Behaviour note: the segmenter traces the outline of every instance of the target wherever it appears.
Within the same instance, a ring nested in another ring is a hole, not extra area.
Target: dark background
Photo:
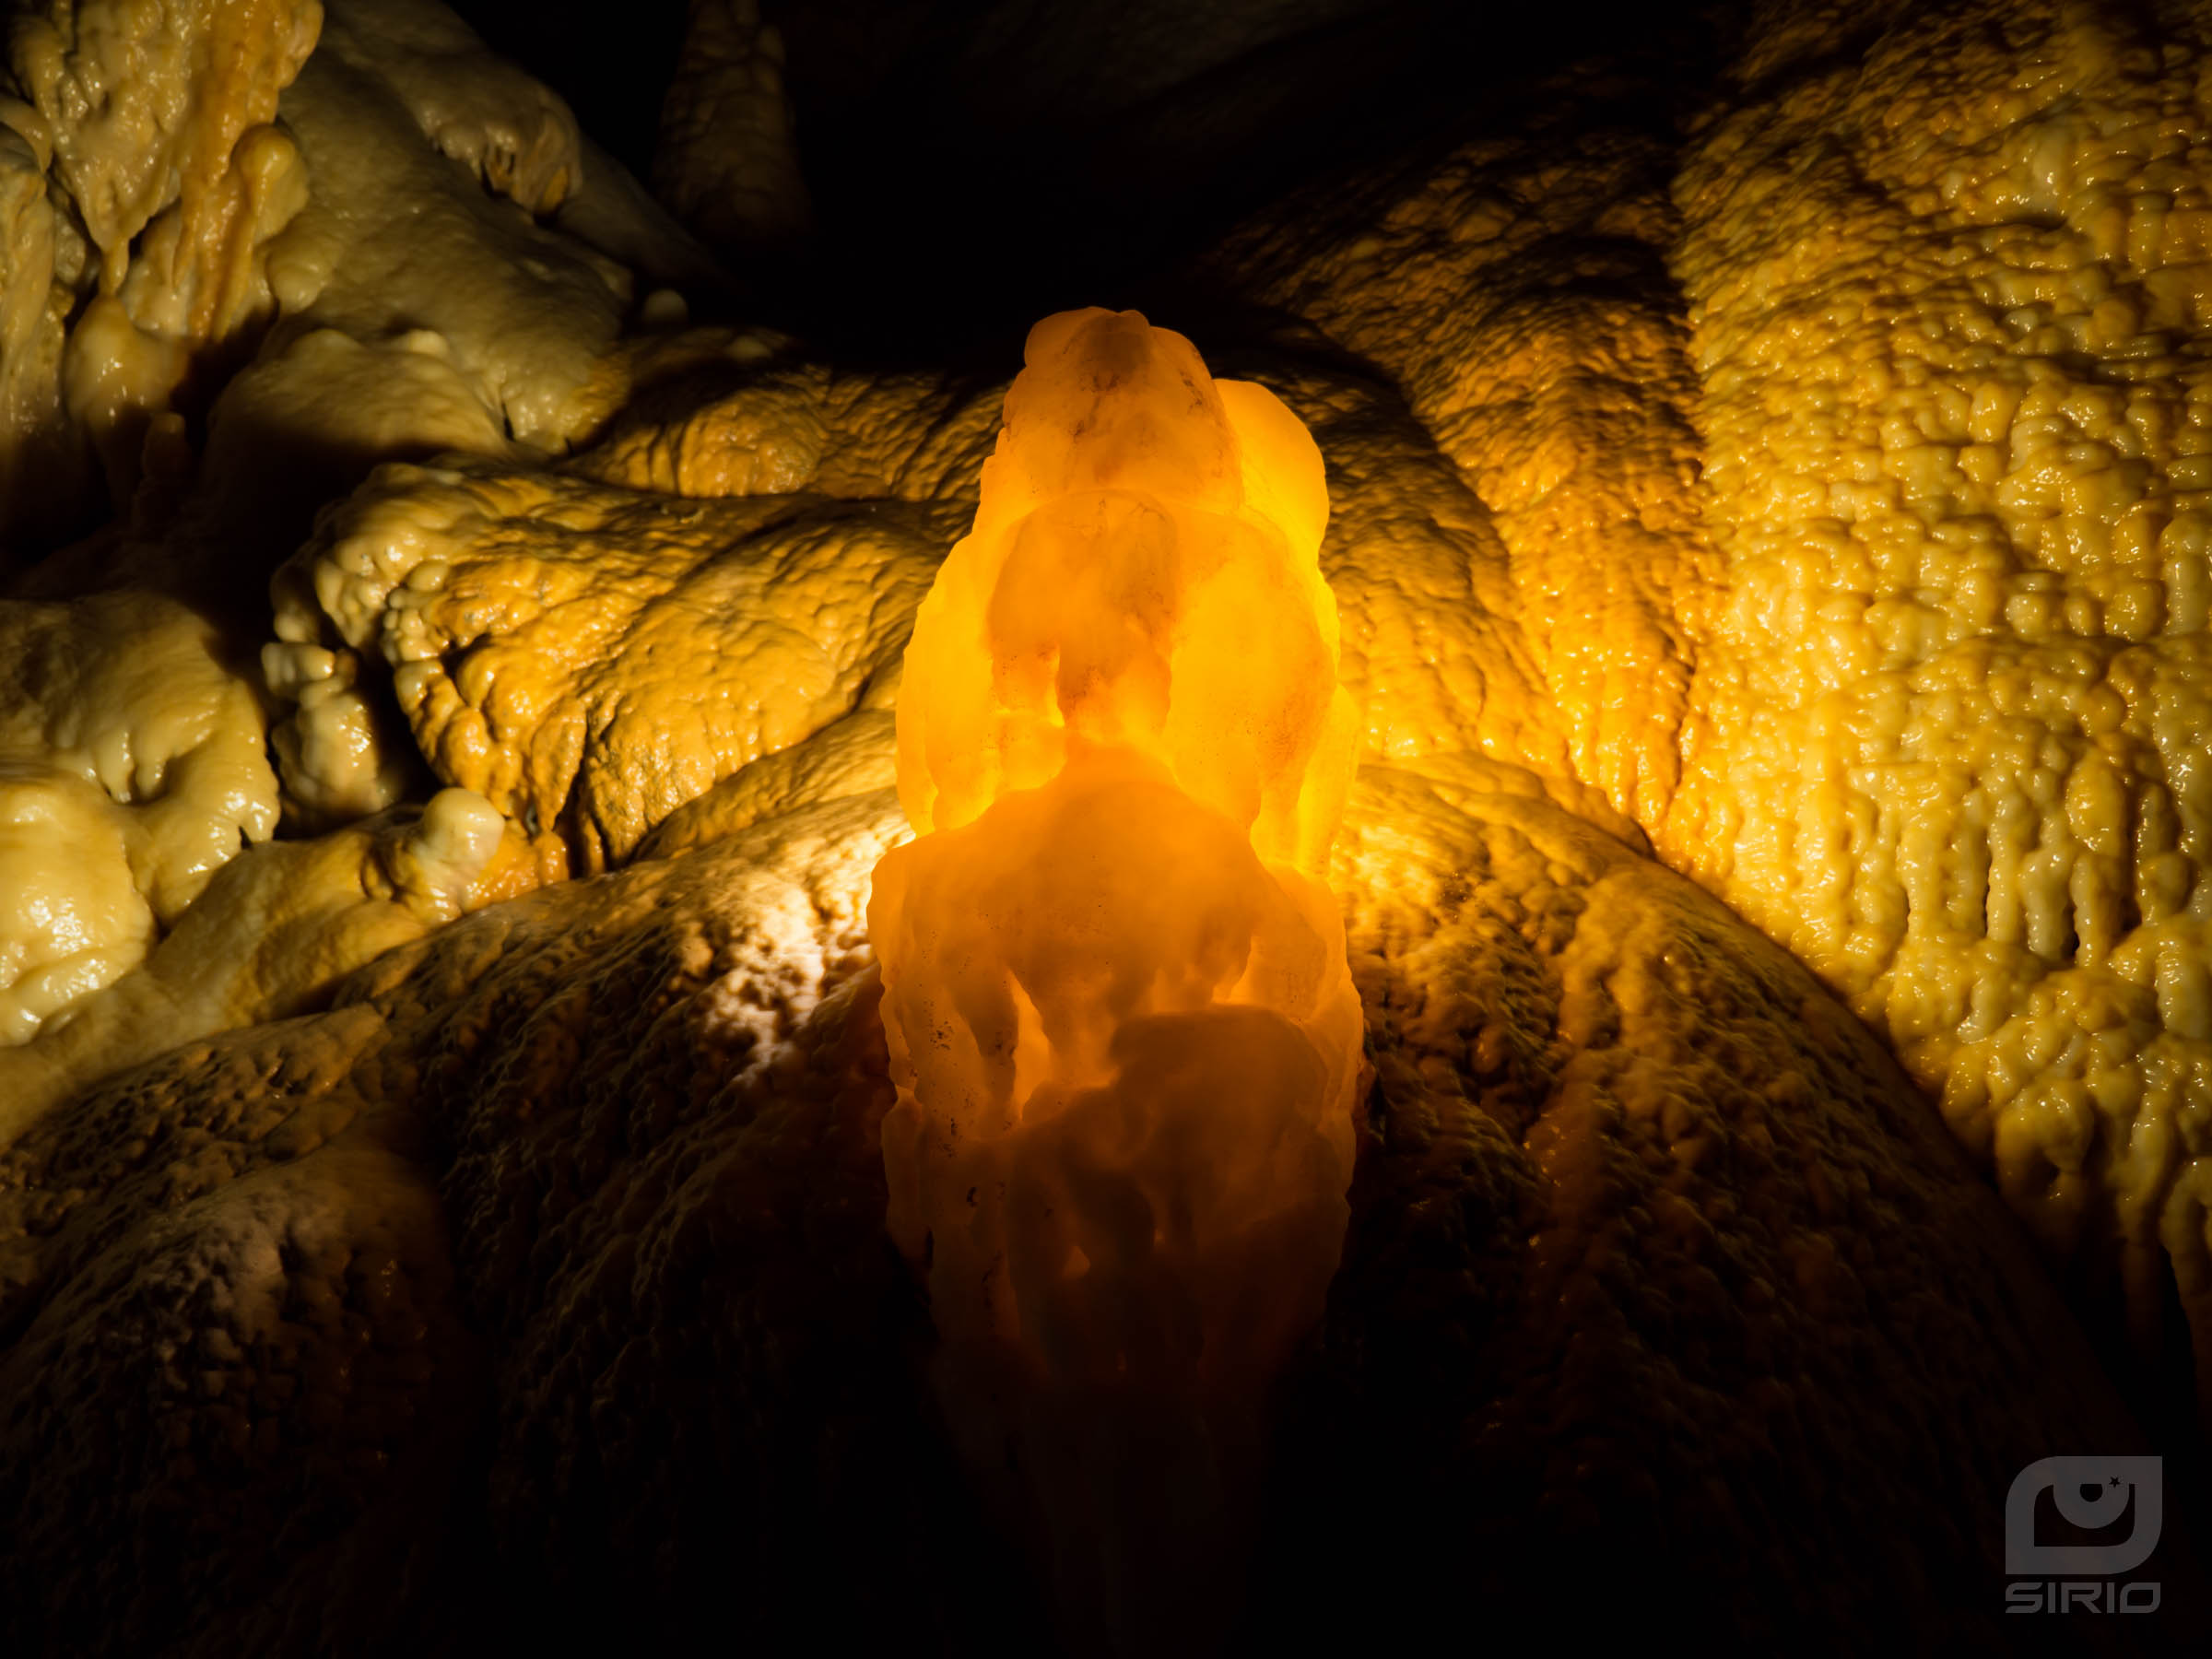
[[[816,238],[801,256],[738,269],[749,316],[888,358],[943,359],[979,332],[1074,305],[1140,303],[1147,283],[1282,191],[1331,170],[1376,160],[1512,115],[1549,76],[1591,57],[1665,62],[1678,73],[1641,80],[1696,86],[1727,33],[1730,6],[1419,0],[764,0],[763,14],[783,31],[800,159],[815,210]],[[461,0],[457,8],[492,44],[559,90],[594,137],[648,180],[660,103],[685,29],[683,1]]]

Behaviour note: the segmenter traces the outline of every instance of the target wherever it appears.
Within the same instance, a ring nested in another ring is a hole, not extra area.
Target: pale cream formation
[[[217,877],[204,902],[194,907],[135,972],[83,999],[69,1022],[45,1041],[0,1053],[0,1147],[90,1083],[197,1038],[283,1018],[322,1006],[340,979],[390,949],[513,889],[500,881],[503,820],[479,795],[445,789],[420,808],[406,807],[309,841],[275,841],[249,850]]]
[[[582,132],[566,102],[544,83],[492,50],[453,12],[437,0],[330,0],[320,54],[327,65],[341,65],[403,105],[428,143],[557,234],[540,246],[556,250],[548,264],[585,262],[626,293],[633,275],[656,282],[714,286],[723,280],[712,261],[623,167]],[[495,340],[473,337],[461,342],[479,352],[498,346]],[[664,304],[681,312],[681,294],[664,290]],[[594,253],[629,269],[619,273],[590,256]],[[414,289],[407,302],[419,303],[422,290]],[[348,171],[348,191],[361,176]]]
[[[287,88],[324,23],[321,7],[121,6],[58,7],[19,20],[9,62],[32,101],[5,103],[16,235],[0,306],[0,382],[15,418],[6,447],[34,534],[82,509],[63,487],[83,435],[100,441],[118,522],[23,581],[28,592],[63,595],[126,582],[229,598],[240,572],[264,570],[381,459],[456,452],[507,458],[568,444],[623,398],[638,353],[610,354],[631,300],[629,274],[576,235],[534,223],[533,214],[575,212],[583,232],[636,251],[657,269],[706,270],[707,262],[610,162],[591,192],[584,147],[564,106],[434,5],[336,6],[305,82]],[[15,852],[7,1028],[17,1040],[143,958],[240,835],[209,817],[193,846],[187,813],[218,778],[213,747],[161,779],[159,753],[127,794],[74,782],[61,737],[0,755],[9,772],[6,840]],[[305,712],[274,735],[293,829],[327,829],[378,812],[436,783],[382,690],[353,683],[353,653],[305,651],[265,664],[276,698]],[[158,606],[133,626],[145,635],[134,709],[196,707],[193,670],[174,666]],[[250,837],[267,835],[276,804],[253,694],[229,677],[224,720],[250,730]],[[568,864],[567,847],[547,829],[534,850],[511,831],[481,891],[510,893]],[[652,792],[629,836],[756,752],[740,744],[670,795],[659,766],[638,781]],[[170,1038],[266,1015],[283,1001],[262,996],[133,1027]],[[196,457],[169,401],[185,381],[198,407],[229,373]],[[117,599],[33,611],[41,628],[99,634]],[[54,1075],[84,1082],[125,1050],[81,1041]],[[752,335],[727,331],[658,354],[758,356]],[[103,288],[73,228],[80,215],[109,260]],[[631,718],[611,739],[658,753],[661,738]],[[807,729],[778,706],[760,718],[773,741]],[[273,310],[282,317],[243,371],[229,374]],[[889,605],[887,626],[899,629],[922,587]],[[106,703],[88,693],[78,710],[97,733]],[[62,320],[82,306],[65,355]]]
[[[895,661],[958,509],[783,496],[695,502],[483,462],[439,467],[388,466],[333,514],[275,581],[276,640],[263,653],[271,686],[298,700],[276,732],[294,797],[332,818],[382,806],[404,762],[374,734],[371,705],[355,686],[386,681],[422,758],[441,781],[481,792],[559,866],[591,872],[622,861],[662,818],[734,772],[856,709]]]
[[[1210,379],[1189,342],[1131,313],[1092,310],[1051,317],[1032,330],[971,534],[947,557],[916,619],[897,710],[899,794],[918,837],[877,865],[868,924],[884,972],[884,1025],[899,1100],[882,1127],[892,1236],[926,1272],[949,1410],[989,1484],[1018,1462],[1022,1501],[1041,1506],[1064,1618],[1131,1652],[1182,1628],[1214,1591],[1241,1491],[1251,1414],[1289,1347],[1317,1321],[1344,1237],[1361,1026],[1335,900],[1319,879],[1350,781],[1359,722],[1335,677],[1335,606],[1317,565],[1328,503],[1319,451],[1295,418],[1261,387]]]
[[[261,573],[310,533],[276,586],[276,748],[299,827],[334,831],[203,862],[276,810],[251,700],[179,609],[141,596],[22,608],[0,705],[0,887],[18,903],[17,968],[0,1018],[45,1025],[0,1056],[0,1643],[259,1652],[445,1624],[484,1535],[616,1606],[779,1607],[789,1563],[845,1552],[903,1625],[964,1629],[964,1590],[1028,1605],[1002,1539],[956,1506],[910,1366],[931,1348],[885,1204],[908,1247],[931,1250],[956,1383],[951,1417],[1047,1512],[1066,1606],[1117,1610],[1101,1640],[1148,1652],[1147,1618],[1218,1566],[1248,1391],[1340,1277],[1282,1392],[1271,1598],[1293,1625],[1300,1566],[1347,1575],[1346,1514],[1446,1516],[1383,1532],[1364,1561],[1472,1603],[1511,1598],[1515,1573],[1687,1539],[1685,1581],[1717,1585],[1722,1635],[1981,1570],[2003,1478],[2071,1431],[2124,1447],[2134,1430],[1943,1132],[1867,1027],[1700,890],[1644,857],[1634,815],[1904,1036],[1924,1080],[1982,1079],[1954,1104],[2016,1172],[2067,1090],[2136,1113],[2100,1124],[2058,1220],[2111,1147],[2123,1192],[2185,1190],[2201,1143],[2202,711],[2184,351],[2140,357],[2097,324],[2116,295],[2180,343],[2196,279],[2129,252],[2144,197],[2167,194],[2158,249],[2194,259],[2204,159],[2183,65],[2013,34],[1879,51],[1701,130],[1683,188],[1682,277],[1700,304],[1696,376],[1655,251],[1673,243],[1672,152],[1645,139],[1535,135],[1426,156],[1281,283],[1237,292],[1305,318],[1208,383],[1194,354],[1134,418],[1065,442],[1089,393],[1024,388],[986,497],[971,496],[1004,389],[805,362],[764,335],[673,331],[600,252],[652,229],[578,216],[609,173],[448,22],[415,7],[335,9],[324,47],[285,95],[312,196],[268,268],[289,313],[211,409],[204,454],[173,415],[150,482],[175,492],[186,530],[141,543],[161,571],[183,535]],[[36,111],[0,107],[22,242],[0,295],[8,420],[59,407],[60,321],[89,281]],[[892,959],[893,1103],[864,923],[870,869],[903,835],[894,778],[929,832],[877,891],[876,941]],[[924,1073],[1019,1125],[949,1154],[923,1139]],[[900,694],[898,656],[939,553],[971,517]],[[1342,1118],[1364,998],[1375,1084],[1358,1129]],[[2123,168],[2123,256],[2100,254],[2099,168]],[[2120,579],[2156,585],[2162,633],[2111,638],[2132,613]],[[2018,383],[1975,483],[1983,381]],[[1712,435],[1713,512],[1701,527],[1693,407]],[[1351,731],[1382,763],[1356,779],[1331,843]],[[1838,1518],[1810,1542],[1770,1524],[1777,1504]],[[504,904],[550,869],[625,864]],[[2027,853],[1982,874],[1977,847],[2024,835]],[[1316,220],[1286,209],[1269,234],[1306,248]],[[1754,56],[1746,84],[1780,84],[1788,52]]]
[[[52,127],[55,169],[102,259],[101,289],[112,294],[123,283],[134,241],[172,203],[184,224],[171,254],[206,255],[225,239],[220,188],[243,134],[272,119],[277,96],[312,50],[323,20],[320,0],[48,0],[12,18],[7,45],[10,75]]]
[[[299,153],[290,171],[297,194],[276,237],[256,242],[262,312],[277,313],[244,371],[223,380],[249,343],[241,339],[194,382],[194,409],[208,406],[207,449],[195,474],[182,425],[160,434],[165,453],[145,453],[149,486],[130,504],[133,536],[163,544],[121,565],[142,580],[165,568],[208,591],[253,580],[298,546],[318,505],[344,495],[381,459],[422,459],[449,449],[499,456],[563,449],[597,426],[624,397],[638,351],[614,351],[637,287],[629,270],[593,244],[595,238],[660,275],[706,281],[708,261],[611,159],[592,161],[566,108],[552,93],[493,53],[441,6],[418,4],[334,6],[304,77],[285,89],[277,132]],[[107,330],[117,364],[138,363],[151,386],[182,359],[135,351],[128,315],[93,305],[77,327],[80,341]],[[159,275],[143,260],[133,266],[124,300]],[[681,298],[666,293],[662,309],[683,314]]]
[[[429,143],[478,176],[486,185],[535,215],[550,214],[583,188],[582,139],[572,114],[559,97],[517,65],[493,53],[455,13],[436,0],[329,0],[323,52],[375,76],[402,99]]]
[[[1728,586],[1702,647],[1682,789],[1663,839],[1694,873],[1828,978],[1897,1048],[2051,1248],[2119,1259],[2137,1334],[2156,1334],[2161,1252],[2171,1258],[2205,1375],[2212,1375],[2212,379],[2201,349],[2212,317],[2212,105],[2201,24],[2152,39],[2091,11],[2018,3],[1980,17],[1908,19],[1853,65],[1806,76],[1784,99],[1755,100],[1709,129],[1677,181],[1715,537]]]
[[[283,100],[282,112],[307,162],[309,204],[268,252],[269,279],[284,316],[282,339],[307,328],[332,327],[369,344],[402,329],[434,331],[447,341],[455,371],[516,441],[559,451],[605,418],[606,406],[593,378],[632,303],[632,278],[623,266],[533,218],[530,206],[555,202],[582,175],[572,124],[547,113],[542,125],[528,126],[524,114],[551,94],[520,95],[516,73],[482,50],[462,65],[444,63],[428,88],[416,76],[419,52],[374,45],[370,29],[347,26],[343,7],[334,13],[331,48],[315,54]],[[530,199],[525,204],[485,188],[500,183]]]
[[[478,453],[561,453],[587,439],[626,398],[638,353],[616,349],[635,311],[681,319],[686,304],[672,291],[641,304],[632,262],[655,280],[714,281],[712,263],[610,159],[594,153],[559,97],[493,53],[444,7],[420,0],[395,5],[350,0],[332,5],[323,44],[282,98],[281,115],[305,162],[306,205],[267,248],[266,270],[280,318],[253,366],[253,397],[295,418],[271,435],[327,476],[333,453],[351,467],[347,488],[377,459],[420,458],[447,446]],[[347,354],[326,335],[353,340],[362,354]],[[702,355],[726,344],[720,337],[693,348]]]
[[[571,369],[579,352],[606,344],[597,331],[595,282],[657,327],[687,315],[685,294],[726,289],[727,280],[712,259],[620,164],[581,132],[566,102],[547,86],[493,51],[440,0],[331,0],[313,84],[300,88],[284,106],[311,147],[316,196],[333,211],[309,241],[342,237],[359,248],[334,260],[335,288],[320,319],[351,327],[435,327],[448,335],[462,361],[478,366],[494,399],[509,396],[544,358]],[[619,386],[593,386],[584,405],[558,415],[543,400],[513,423],[518,439],[561,447],[618,398]],[[413,187],[431,181],[422,141],[454,162],[432,194],[449,199],[418,224],[405,209]],[[505,301],[506,314],[435,288],[440,268]],[[501,211],[453,182],[469,176],[520,212]],[[358,283],[347,279],[373,235],[375,269]],[[311,142],[307,127],[338,140],[349,121],[360,124],[351,145]],[[528,388],[537,399],[570,395],[548,377]],[[310,252],[290,276],[304,279],[324,252]],[[461,234],[460,220],[472,218],[477,236]],[[392,118],[398,110],[411,119],[412,133]],[[535,222],[535,234],[518,239],[515,228]],[[361,147],[382,151],[378,167]]]
[[[245,842],[265,840],[276,827],[276,784],[265,755],[263,718],[252,686],[217,660],[212,629],[186,607],[151,595],[119,592],[62,605],[0,603],[0,1042],[20,1042],[136,964]]]
[[[221,347],[267,317],[271,303],[262,258],[267,241],[305,202],[305,182],[292,139],[274,122],[279,95],[314,48],[323,19],[318,0],[46,0],[13,18],[6,45],[9,79],[43,124],[38,147],[94,250],[97,294],[71,326],[60,378],[69,417],[99,447],[113,502],[128,500],[147,431],[206,349]]]

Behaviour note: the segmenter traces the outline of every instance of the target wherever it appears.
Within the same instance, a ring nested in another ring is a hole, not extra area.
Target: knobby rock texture
[[[31,1654],[449,1653],[526,1641],[1042,1652],[1063,1633],[1024,1541],[971,1488],[926,1378],[939,1346],[924,1285],[888,1237],[880,1124],[894,1101],[865,917],[871,869],[901,841],[893,716],[914,607],[965,529],[1031,314],[1005,316],[989,351],[854,350],[746,286],[753,267],[806,270],[806,42],[822,37],[769,1],[690,7],[649,194],[536,82],[434,1],[25,0],[9,13],[0,156],[0,1648]],[[1304,422],[1326,466],[1328,579],[1361,759],[1329,867],[1368,1035],[1347,1230],[1325,1311],[1276,1380],[1232,1648],[1377,1643],[1526,1613],[1569,1634],[1696,1625],[1720,1647],[1858,1652],[1877,1614],[1929,1644],[2006,1652],[2003,1501],[2016,1473],[2052,1453],[2167,1452],[2164,1635],[2204,1615],[2190,1393],[2212,1374],[2212,418],[2202,344],[2212,327],[2212,41],[2191,7],[1975,4],[1718,7],[1696,41],[1538,64],[1500,95],[1426,106],[1418,141],[1326,168],[1150,271],[1143,309]],[[1255,6],[1176,57],[1083,47],[1084,7],[1037,52],[1041,87],[1083,65],[1122,136],[1269,120],[1240,63],[1356,61],[1339,6]],[[869,40],[886,76],[949,25],[915,5]],[[987,62],[1020,62],[1023,11],[980,7]],[[2095,1648],[2125,1621],[2081,1619],[2058,1635]]]

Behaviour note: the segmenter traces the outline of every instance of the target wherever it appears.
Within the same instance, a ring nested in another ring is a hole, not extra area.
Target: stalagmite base
[[[1261,388],[1211,381],[1187,342],[1134,315],[1092,311],[1050,318],[1033,332],[971,535],[949,557],[919,616],[899,709],[900,794],[920,838],[879,865],[870,912],[899,1102],[883,1127],[892,1235],[928,1275],[944,1405],[972,1466],[1001,1507],[1043,1540],[1068,1637],[1086,1648],[1135,1653],[1206,1645],[1228,1618],[1269,1379],[1319,1315],[1343,1240],[1362,1028],[1334,899],[1318,878],[1354,760],[1355,719],[1335,678],[1335,608],[1316,564],[1326,504],[1319,453],[1294,418]]]

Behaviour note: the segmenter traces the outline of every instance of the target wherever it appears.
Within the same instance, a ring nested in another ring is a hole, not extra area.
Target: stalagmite
[[[900,1100],[883,1127],[893,1237],[927,1271],[947,1410],[982,1471],[1019,1468],[1007,1501],[1041,1507],[1063,1616],[1082,1640],[1124,1652],[1201,1640],[1229,1565],[1242,1477],[1271,1373],[1318,1317],[1343,1241],[1362,1027],[1335,900],[1319,878],[1356,758],[1357,715],[1336,681],[1336,606],[1317,566],[1328,506],[1320,453],[1296,418],[1259,386],[1211,380],[1189,342],[1133,314],[1092,310],[1051,317],[1032,331],[971,535],[948,557],[918,616],[897,712],[900,796],[918,837],[878,865],[868,919],[885,976],[884,1018]]]

